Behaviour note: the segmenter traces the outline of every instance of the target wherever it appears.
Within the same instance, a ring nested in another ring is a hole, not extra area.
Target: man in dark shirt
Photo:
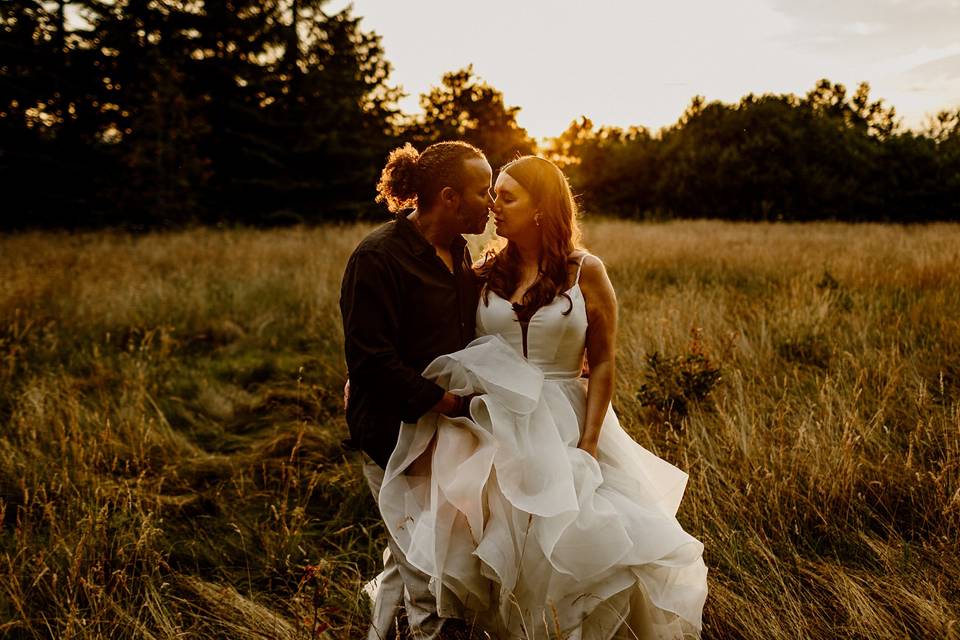
[[[443,389],[419,374],[437,356],[459,350],[474,338],[478,290],[465,240],[458,234],[451,242],[452,272],[442,261],[435,249],[408,217],[400,215],[395,220],[380,227],[364,239],[349,260],[342,284],[341,301],[346,340],[345,345],[351,385],[347,416],[353,442],[364,451],[381,467],[385,467],[397,441],[401,421],[414,422],[438,404],[444,395]]]
[[[435,357],[461,349],[474,337],[479,288],[471,267],[471,258],[462,234],[483,231],[492,202],[490,194],[492,171],[481,151],[461,141],[434,144],[419,154],[409,144],[391,153],[378,185],[378,201],[385,201],[397,218],[368,234],[350,257],[342,283],[340,304],[344,327],[345,351],[350,382],[346,416],[352,442],[369,456],[363,471],[376,498],[386,465],[397,441],[401,422],[414,422],[432,410],[452,416],[462,411],[464,402],[420,374]],[[413,638],[438,639],[442,625],[424,575],[408,564],[392,540],[381,578],[368,639],[393,638],[396,612],[402,596]]]

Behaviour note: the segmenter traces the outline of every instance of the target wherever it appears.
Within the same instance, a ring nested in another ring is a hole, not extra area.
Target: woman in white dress
[[[688,476],[638,445],[621,428],[611,407],[615,369],[616,297],[601,260],[580,249],[575,207],[566,179],[555,165],[539,157],[525,156],[503,167],[496,182],[495,223],[507,245],[487,258],[478,270],[485,283],[477,314],[478,338],[463,350],[436,359],[423,373],[457,395],[471,396],[465,418],[429,413],[416,424],[405,424],[386,470],[378,502],[389,531],[412,564],[429,576],[440,616],[458,617],[489,632],[495,638],[568,638],[597,640],[699,637],[707,586],[702,544],[683,530],[675,518]],[[590,379],[580,378],[585,351]]]

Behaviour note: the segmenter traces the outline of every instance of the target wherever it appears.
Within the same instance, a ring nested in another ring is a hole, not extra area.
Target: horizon
[[[960,108],[960,0],[930,0],[918,2],[850,0],[814,6],[775,0],[740,0],[722,7],[699,0],[660,6],[599,0],[591,4],[592,12],[574,11],[571,1],[528,0],[518,7],[501,0],[485,3],[482,11],[472,11],[463,3],[415,0],[400,5],[372,0],[335,0],[324,9],[328,14],[353,5],[353,16],[361,18],[361,29],[378,33],[392,70],[388,83],[401,87],[406,95],[398,104],[404,113],[419,114],[419,95],[440,84],[442,74],[472,65],[475,75],[503,93],[506,105],[519,107],[518,122],[538,141],[557,136],[583,115],[599,126],[643,126],[655,132],[676,122],[695,95],[711,102],[737,103],[745,94],[806,94],[822,78],[844,85],[850,95],[862,81],[871,85],[870,98],[894,107],[902,126],[916,131],[940,111]],[[543,34],[570,46],[553,47]]]

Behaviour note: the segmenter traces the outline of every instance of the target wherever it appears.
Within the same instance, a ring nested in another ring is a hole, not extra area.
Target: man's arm
[[[375,252],[361,250],[354,253],[349,262],[342,282],[340,304],[344,330],[346,360],[352,384],[383,394],[383,400],[396,406],[402,419],[408,422],[415,422],[424,414],[435,407],[439,410],[449,409],[458,402],[440,386],[422,377],[419,372],[401,362],[398,350],[401,314],[403,306],[397,284],[383,256]]]
[[[463,403],[470,398],[464,398],[455,395],[449,392],[445,392],[443,397],[431,410],[450,416],[460,416],[465,414],[466,407]],[[350,379],[347,378],[343,391],[343,407],[345,413],[348,410],[350,394]]]

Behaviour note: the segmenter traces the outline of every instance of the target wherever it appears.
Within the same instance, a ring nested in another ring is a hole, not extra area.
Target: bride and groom
[[[418,153],[410,144],[391,153],[378,185],[378,201],[385,201],[397,218],[369,234],[352,254],[344,275],[340,300],[350,385],[347,418],[353,443],[365,452],[364,472],[389,533],[384,569],[378,578],[369,639],[394,637],[396,612],[402,601],[413,638],[441,638],[445,621],[456,618],[497,638],[674,638],[699,636],[707,585],[702,544],[683,530],[675,517],[686,483],[686,474],[641,447],[622,430],[610,405],[614,387],[617,303],[602,262],[580,248],[575,204],[565,177],[553,163],[535,156],[520,157],[501,169],[491,192],[492,170],[481,151],[464,142],[442,142]],[[481,233],[491,213],[504,246],[473,263],[462,234]],[[585,356],[590,377],[581,376]]]

